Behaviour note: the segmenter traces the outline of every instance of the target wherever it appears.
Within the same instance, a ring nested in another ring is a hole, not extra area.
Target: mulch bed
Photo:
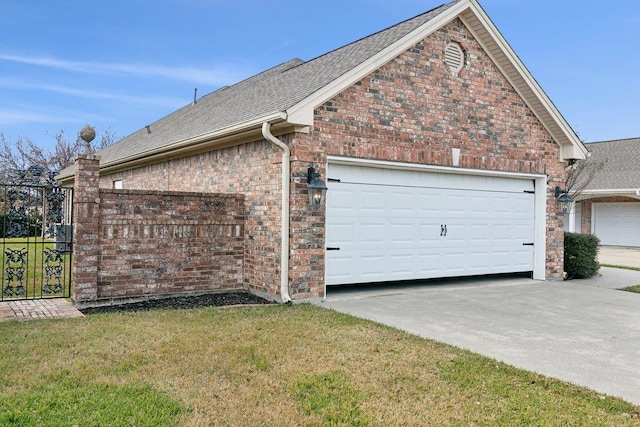
[[[119,311],[145,311],[163,309],[186,309],[213,306],[221,307],[225,306],[248,305],[277,304],[275,302],[269,301],[249,293],[238,292],[226,293],[209,294],[194,296],[186,296],[163,298],[131,303],[109,306],[86,308],[79,310],[84,314],[91,314],[112,312]]]

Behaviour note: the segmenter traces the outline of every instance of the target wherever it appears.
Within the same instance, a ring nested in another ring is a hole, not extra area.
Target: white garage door
[[[640,203],[594,203],[593,232],[600,240],[602,245],[631,246],[640,246]]]
[[[326,284],[331,285],[533,271],[534,258],[534,180],[524,179],[425,172],[419,171],[387,169],[362,166],[330,164],[328,172],[326,262]]]

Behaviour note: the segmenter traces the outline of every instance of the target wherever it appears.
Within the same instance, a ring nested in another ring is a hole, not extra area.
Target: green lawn
[[[71,269],[71,259],[69,254],[60,256],[54,252],[54,241],[35,237],[30,238],[14,238],[0,239],[0,282],[2,289],[0,295],[3,299],[48,296],[63,296],[65,284],[69,281]],[[47,280],[47,267],[49,267],[49,280]],[[23,274],[21,281],[16,274]],[[17,269],[24,269],[21,273]],[[54,276],[60,275],[59,279]]]
[[[623,266],[608,264],[600,264],[601,267],[607,267],[625,269],[637,271],[640,271],[640,268],[636,267]],[[624,288],[620,290],[631,292],[638,293],[640,293],[640,284],[638,285],[631,286]]]
[[[636,293],[640,293],[640,284],[638,285],[631,286],[624,288],[621,289],[624,291],[632,292]]]
[[[625,266],[610,264],[599,264],[601,268],[602,267],[607,267],[624,269],[638,271],[640,271],[640,268],[637,267]]]
[[[400,331],[307,304],[298,305],[224,309],[214,308],[97,314],[83,318],[3,322],[0,326],[0,426],[202,426],[217,425],[262,426],[389,426],[393,425],[570,426],[640,426],[640,407],[569,384],[524,371],[466,351],[425,340]]]

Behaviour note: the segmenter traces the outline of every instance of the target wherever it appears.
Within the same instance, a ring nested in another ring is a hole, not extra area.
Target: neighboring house
[[[604,167],[596,172],[592,179],[576,197],[575,211],[566,217],[565,230],[593,234],[598,237],[602,245],[627,246],[640,247],[640,138],[634,138],[590,143],[585,145],[590,153],[588,163],[605,162]]]
[[[297,58],[207,95],[101,151],[101,185],[110,188],[239,193],[245,196],[244,284],[253,292],[281,300],[323,297],[331,285],[524,272],[539,280],[563,278],[563,215],[558,211],[553,189],[564,182],[566,162],[587,156],[585,147],[475,0],[457,0],[306,62]],[[326,206],[311,206],[307,194],[308,167],[312,166],[328,186]],[[69,185],[73,179],[73,168],[63,171],[59,178]]]

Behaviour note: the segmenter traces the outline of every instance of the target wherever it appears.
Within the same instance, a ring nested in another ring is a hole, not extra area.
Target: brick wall
[[[124,189],[131,189],[167,191],[193,191],[207,193],[241,194],[244,198],[245,226],[243,231],[245,240],[244,261],[244,287],[270,298],[276,299],[279,293],[281,225],[280,221],[281,203],[281,181],[282,151],[264,139],[231,147],[105,175],[100,177],[100,187],[110,188],[114,180],[122,180]]]
[[[99,305],[114,299],[135,299],[170,294],[245,289],[243,281],[244,241],[244,199],[242,195],[142,190],[98,189],[97,156],[85,156],[78,159],[74,195],[74,222],[76,229],[74,236],[74,302],[80,306]]]
[[[99,191],[98,187],[99,177],[99,156],[90,155],[80,155],[75,159],[76,177],[74,182],[73,203],[73,216],[74,220],[72,273],[73,295],[76,301],[89,301],[97,299],[97,258],[98,248],[97,244],[99,229]]]
[[[239,195],[100,189],[100,214],[98,272],[98,298],[128,297],[141,295],[236,289],[243,288],[244,226],[243,221],[244,199]]]

